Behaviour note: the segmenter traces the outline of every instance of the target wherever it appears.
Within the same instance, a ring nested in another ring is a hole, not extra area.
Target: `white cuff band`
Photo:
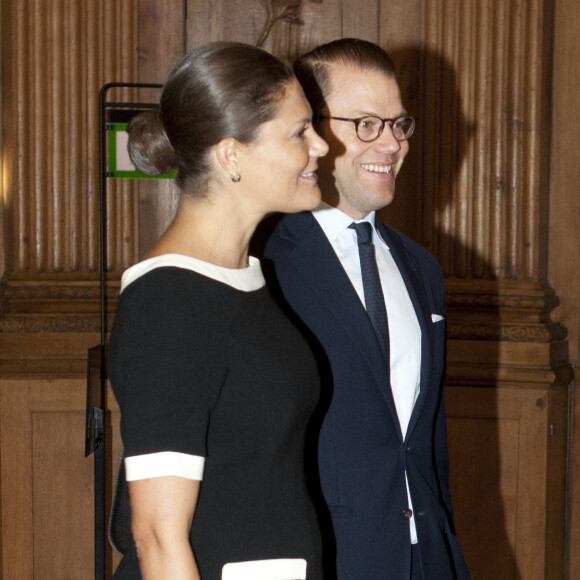
[[[202,481],[205,461],[204,457],[177,452],[160,452],[137,456],[127,457],[125,459],[126,481],[133,481],[165,476],[177,476],[193,480]]]

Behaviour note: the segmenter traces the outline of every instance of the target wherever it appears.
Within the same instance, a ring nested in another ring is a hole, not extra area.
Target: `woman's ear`
[[[217,143],[215,151],[217,160],[221,167],[228,175],[232,179],[239,174],[239,156],[241,144],[234,138],[229,137],[221,140]]]

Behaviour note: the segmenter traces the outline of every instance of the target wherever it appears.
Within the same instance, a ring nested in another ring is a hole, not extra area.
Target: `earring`
[[[232,182],[236,183],[240,181],[241,179],[241,178],[240,174],[236,173],[236,174],[231,176],[231,178]]]

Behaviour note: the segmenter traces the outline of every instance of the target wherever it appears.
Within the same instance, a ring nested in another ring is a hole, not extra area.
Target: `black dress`
[[[266,290],[258,261],[244,270],[229,270],[183,256],[167,255],[140,263],[126,272],[110,342],[109,371],[112,386],[121,410],[121,430],[129,480],[166,475],[179,475],[202,481],[191,533],[191,541],[202,580],[294,580],[298,579],[321,580],[321,545],[315,512],[307,490],[304,469],[305,433],[319,396],[319,379],[315,362],[307,344],[275,304]],[[140,578],[137,557],[132,547],[117,568],[115,579]]]

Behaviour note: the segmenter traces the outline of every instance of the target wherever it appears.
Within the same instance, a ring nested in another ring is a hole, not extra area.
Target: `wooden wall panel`
[[[553,314],[553,319],[567,326],[570,358],[576,369],[576,383],[572,386],[575,404],[573,411],[574,428],[571,438],[571,491],[570,536],[569,543],[571,579],[580,578],[580,552],[577,548],[580,544],[580,389],[578,383],[580,375],[580,251],[580,199],[576,186],[580,181],[580,166],[577,159],[578,144],[580,140],[580,125],[570,120],[580,118],[580,37],[580,13],[577,0],[556,0],[554,39],[554,60],[551,155],[550,170],[550,206],[548,280],[557,292],[560,302]]]
[[[218,0],[214,1],[206,0],[187,0],[187,50],[210,41],[219,40],[229,40],[256,44],[263,23],[266,19],[266,11],[265,6],[262,2],[252,6],[242,0]]]
[[[4,120],[10,117],[4,97],[4,75],[0,75],[0,239],[2,243],[0,246],[0,279],[4,276],[6,269],[7,254],[5,241],[9,236],[6,215],[6,208],[9,202],[8,197],[6,193],[10,186],[10,182],[7,178],[9,174],[6,170],[6,167],[9,162],[10,156],[9,150],[4,145]],[[5,36],[5,28],[3,24],[7,21],[8,16],[8,12],[0,1],[0,48],[5,45],[4,34]],[[0,556],[0,565],[1,563],[1,554]]]
[[[0,380],[0,439],[2,495],[2,567],[0,577],[20,579],[44,578],[86,580],[94,579],[93,508],[93,456],[84,457],[84,433],[86,396],[84,380]],[[120,448],[118,408],[110,392],[107,419],[111,436],[108,441],[107,464],[108,497],[110,501],[112,483]],[[109,548],[107,564],[109,578],[118,559]]]
[[[84,459],[82,435],[84,431],[85,416],[82,411],[71,412],[55,409],[51,411],[32,410],[32,482],[34,545],[33,560],[35,570],[40,570],[45,578],[76,578],[89,580],[94,577],[91,568],[90,548],[94,540],[92,516],[94,503],[93,488],[93,458]]]
[[[187,50],[204,43],[217,40],[230,40],[257,44],[268,20],[280,16],[283,12],[285,5],[291,2],[250,2],[244,1],[230,2],[226,0],[211,1],[207,0],[187,0]],[[332,0],[323,2],[310,0],[304,0],[297,14],[302,24],[278,20],[272,26],[262,46],[277,56],[292,60],[299,54],[323,42],[341,37],[342,25],[342,10],[340,1]]]
[[[0,468],[0,478],[2,482],[0,503],[2,510],[2,578],[12,578],[33,579],[33,563],[30,557],[33,553],[32,488],[31,465],[32,434],[31,419],[28,409],[28,381],[0,385],[0,454],[2,461]]]
[[[139,0],[137,51],[139,55],[137,78],[139,82],[163,84],[177,62],[186,52],[185,21],[186,9],[184,0],[173,0],[162,2],[155,0]],[[135,231],[136,237],[127,237],[122,241],[128,246],[137,245],[137,251],[132,256],[132,263],[144,258],[168,226],[175,213],[178,202],[178,193],[172,180],[143,180],[134,184],[135,194],[138,204]],[[160,90],[140,90],[138,100],[145,102],[159,102]]]
[[[547,65],[551,38],[543,26],[550,20],[550,3],[545,0],[530,0],[522,10],[516,2],[443,0],[425,4],[425,51],[444,58],[459,79],[458,93],[451,92],[445,68],[439,67],[436,59],[427,59],[423,70],[425,95],[433,96],[423,102],[423,186],[424,202],[423,223],[424,239],[441,261],[447,276],[460,278],[509,279],[536,281],[545,277],[541,243],[546,217],[539,212],[547,196],[546,180],[541,169],[545,155],[539,145],[548,139],[547,124],[548,104],[545,97],[545,86],[550,71]]]
[[[3,2],[3,100],[9,104],[3,112],[3,231],[4,273],[0,286],[2,349],[0,370],[17,375],[47,372],[84,372],[86,347],[91,333],[99,331],[99,198],[98,99],[100,86],[110,81],[132,81],[136,79],[137,0],[120,3],[112,0],[91,1],[87,0],[24,0]],[[133,183],[119,183],[106,202],[107,268],[112,274],[108,294],[113,306],[117,291],[115,284],[118,273],[136,261],[138,255],[137,206]],[[66,332],[87,334],[86,338],[78,341],[59,366],[59,355],[52,347],[62,343]],[[24,342],[30,347],[13,358],[6,354]],[[116,91],[117,100],[128,100],[131,96],[128,91]]]
[[[458,534],[473,579],[516,580],[542,580],[563,578],[564,569],[562,529],[551,529],[554,509],[562,511],[563,487],[561,480],[558,494],[550,498],[546,474],[553,470],[561,473],[565,468],[565,456],[549,452],[550,438],[562,439],[566,432],[566,388],[561,386],[558,391],[539,388],[519,388],[487,389],[466,387],[449,389],[447,406],[450,449],[452,458],[451,483]],[[557,534],[557,543],[550,544],[550,533]]]
[[[396,194],[393,203],[378,212],[381,220],[414,239],[420,239],[420,231],[422,198],[422,156],[421,138],[424,128],[424,119],[422,113],[424,99],[431,97],[427,92],[421,95],[421,69],[424,58],[423,42],[424,32],[423,0],[410,0],[406,2],[392,2],[388,0],[381,0],[379,7],[379,19],[380,25],[378,43],[389,53],[395,64],[403,102],[408,113],[417,118],[417,128],[410,142],[410,148],[401,171],[397,177]]]
[[[133,54],[136,7],[135,0],[125,2],[74,0],[67,3],[64,11],[62,0],[24,0],[11,3],[10,30],[12,41],[12,61],[7,70],[8,88],[14,111],[6,126],[6,142],[13,151],[12,179],[10,196],[13,200],[13,270],[19,273],[96,271],[98,266],[98,90],[105,81],[133,78],[136,61]],[[113,223],[115,215],[123,210],[123,200],[121,196],[109,200],[109,221]],[[108,239],[109,250],[114,254],[116,238]]]
[[[303,1],[302,8],[302,17],[304,24],[300,27],[299,42],[295,53],[291,55],[297,57],[304,52],[312,49],[320,44],[342,37],[342,29],[343,25],[341,5],[341,0],[322,0],[319,2],[309,0]]]
[[[369,0],[365,2],[361,2],[357,0],[343,0],[341,8],[341,30],[340,37],[356,37],[378,43],[379,41],[382,22],[380,17],[381,15],[381,4],[380,0]]]
[[[517,493],[517,474],[519,443],[519,422],[516,418],[499,420],[491,414],[487,417],[479,415],[455,418],[451,413],[448,420],[450,447],[452,460],[451,482],[458,536],[464,551],[464,555],[473,578],[513,579],[518,577],[513,547],[516,543]],[[499,453],[501,442],[511,443]],[[498,482],[500,472],[504,474]],[[465,489],[471,489],[470,493],[465,493]]]
[[[7,199],[6,200],[5,191],[8,185],[5,181],[5,169],[6,157],[3,139],[4,114],[5,113],[3,76],[0,75],[0,239],[2,243],[0,246],[0,279],[3,277],[6,269],[6,253],[5,242],[7,229],[5,211]],[[0,513],[2,510],[2,484],[1,475],[2,453],[0,448]],[[1,23],[0,26],[0,47],[4,46],[4,28]],[[0,4],[0,23],[4,21],[5,15],[1,1]],[[0,537],[3,537],[3,527],[2,518],[0,514]],[[3,569],[3,556],[1,548],[0,551],[0,569]]]

